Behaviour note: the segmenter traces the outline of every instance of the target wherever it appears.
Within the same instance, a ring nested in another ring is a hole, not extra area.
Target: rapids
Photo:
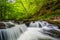
[[[27,29],[17,40],[60,40],[60,28],[59,30],[58,26],[51,24],[47,23],[49,22],[43,21],[34,21],[36,22],[32,22],[30,23],[28,28]]]
[[[29,26],[25,26],[27,25],[25,23],[19,24],[9,21],[10,22],[0,22],[0,23],[4,23],[5,24],[5,28],[4,29],[0,29],[0,40],[60,40],[60,30],[58,26],[51,24],[45,21],[39,21],[31,22],[30,21]]]

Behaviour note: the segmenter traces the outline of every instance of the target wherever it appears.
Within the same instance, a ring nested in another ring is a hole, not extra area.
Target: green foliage
[[[9,19],[18,20],[29,19],[34,18],[34,20],[38,18],[39,19],[46,19],[56,16],[60,16],[60,0],[8,0],[10,1],[6,0],[0,0],[0,20],[5,20]]]
[[[40,19],[44,20],[51,19],[49,18],[60,16],[60,0],[45,0],[43,3],[43,4],[39,11],[37,11],[35,15],[33,16],[35,16],[34,19],[34,21],[36,17],[38,21]]]

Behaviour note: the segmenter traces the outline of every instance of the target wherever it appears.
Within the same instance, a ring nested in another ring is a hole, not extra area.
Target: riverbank
[[[60,27],[60,17],[54,17],[52,18],[43,20],[39,19],[34,18],[36,19],[30,19],[18,20],[1,20],[0,22],[3,21],[7,22],[6,21],[8,22],[9,21],[11,21],[15,23],[26,23],[27,25],[32,21],[45,21],[58,26]]]

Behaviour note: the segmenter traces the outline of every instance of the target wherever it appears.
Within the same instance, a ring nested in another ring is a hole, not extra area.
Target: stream
[[[19,22],[19,24],[12,21],[6,22],[1,21],[0,24],[0,40],[60,40],[60,30],[58,26],[51,24],[45,21],[36,21],[32,22],[34,21],[30,22],[29,22],[28,27],[27,24],[22,22],[23,21]]]

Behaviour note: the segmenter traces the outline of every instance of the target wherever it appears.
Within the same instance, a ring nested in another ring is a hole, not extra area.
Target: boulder
[[[4,23],[1,23],[0,21],[0,29],[5,29],[6,28]]]

